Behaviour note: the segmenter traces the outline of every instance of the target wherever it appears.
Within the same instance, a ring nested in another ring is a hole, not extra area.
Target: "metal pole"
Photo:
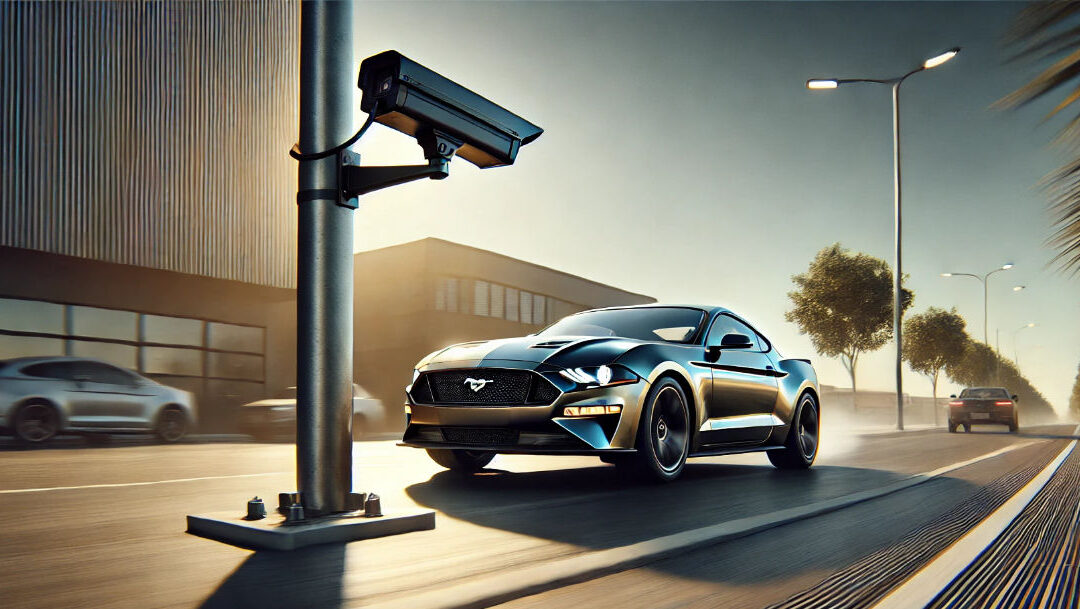
[[[982,278],[984,289],[984,343],[989,347],[988,338],[988,278],[990,274],[989,273]]]
[[[902,79],[894,83],[892,87],[894,164],[894,214],[895,240],[893,320],[896,350],[897,430],[904,430],[902,371],[902,306],[902,228],[900,142],[899,90]]]
[[[336,155],[323,159],[299,162],[299,191],[323,190],[322,198],[299,203],[297,309],[297,483],[305,510],[310,516],[346,511],[347,496],[351,489],[351,387],[352,377],[353,219],[351,210],[338,204],[338,160]],[[307,153],[326,150],[347,139],[355,128],[352,111],[356,69],[352,41],[353,3],[320,0],[301,3],[300,96],[300,150]]]

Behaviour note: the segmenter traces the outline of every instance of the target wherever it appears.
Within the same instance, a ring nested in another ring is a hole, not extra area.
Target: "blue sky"
[[[367,196],[356,216],[358,251],[433,235],[517,257],[668,301],[717,303],[733,307],[761,326],[788,355],[813,357],[823,383],[850,385],[840,363],[815,356],[809,340],[783,319],[792,275],[803,271],[817,250],[833,242],[892,261],[893,242],[891,111],[888,87],[854,86],[814,94],[802,86],[807,77],[890,77],[904,72],[948,47],[963,46],[961,55],[943,67],[913,76],[902,88],[905,271],[916,297],[913,313],[934,306],[959,309],[977,338],[982,332],[982,289],[973,279],[938,277],[944,271],[985,272],[1010,261],[1017,267],[990,279],[990,335],[1000,328],[1002,353],[1012,358],[1017,335],[1022,369],[1058,408],[1064,408],[1080,359],[1080,282],[1045,267],[1053,253],[1042,245],[1051,229],[1037,182],[1064,159],[1048,145],[1056,126],[1040,122],[1046,105],[1008,113],[989,107],[1035,73],[1029,64],[1010,62],[1001,38],[1022,4],[998,2],[830,3],[459,3],[371,2],[358,6],[357,66],[362,58],[392,47],[543,126],[545,135],[522,150],[515,166],[481,171],[459,159],[444,182],[420,182]],[[420,150],[408,137],[378,127],[357,146],[368,163],[417,162]],[[892,349],[887,347],[860,360],[860,388],[892,390]],[[929,382],[909,370],[905,389],[919,395],[929,394]],[[1039,325],[1015,335],[1014,330],[1033,320]]]

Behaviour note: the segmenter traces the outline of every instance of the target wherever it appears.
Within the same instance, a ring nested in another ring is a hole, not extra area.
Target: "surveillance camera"
[[[520,147],[536,139],[543,132],[541,128],[456,83],[394,51],[386,51],[363,60],[361,65],[358,85],[363,93],[361,109],[370,113],[374,105],[378,104],[375,121],[412,136],[421,137],[433,130],[461,142],[456,154],[482,168],[512,164]]]

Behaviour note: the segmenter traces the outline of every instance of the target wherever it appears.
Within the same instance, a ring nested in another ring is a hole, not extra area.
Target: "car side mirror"
[[[723,349],[747,349],[753,347],[753,343],[747,335],[736,333],[728,333],[722,338],[720,348]]]
[[[1018,403],[1019,399],[1018,395],[1014,394],[1011,397],[1012,400]]]
[[[956,394],[951,394],[949,397],[952,399],[958,398]]]

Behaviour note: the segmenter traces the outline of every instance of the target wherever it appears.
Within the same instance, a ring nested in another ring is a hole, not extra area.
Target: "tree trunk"
[[[938,427],[939,410],[936,395],[936,386],[938,379],[938,372],[934,372],[936,373],[931,377],[932,389],[933,424],[935,428]]]
[[[852,385],[852,401],[853,413],[857,413],[857,386],[856,382],[855,359],[850,357],[849,362],[848,369]]]

